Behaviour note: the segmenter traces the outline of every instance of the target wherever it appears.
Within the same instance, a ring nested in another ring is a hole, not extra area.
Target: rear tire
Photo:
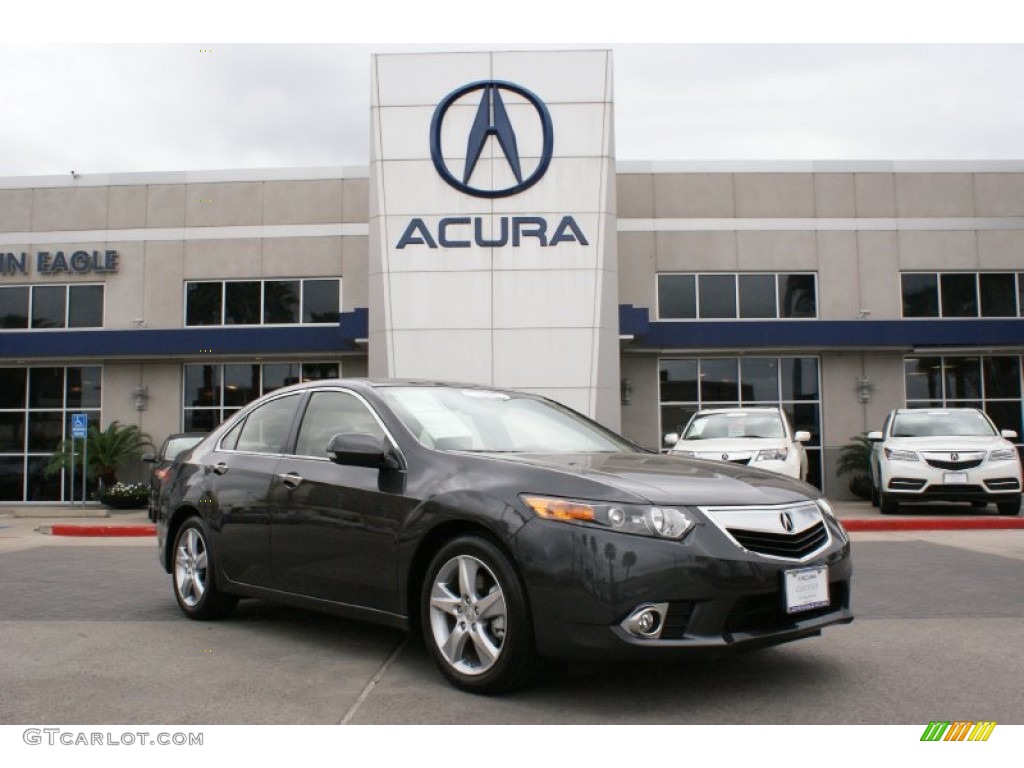
[[[524,687],[533,682],[539,669],[539,661],[535,650],[532,623],[523,587],[509,560],[496,545],[481,536],[465,535],[454,539],[439,550],[427,570],[421,593],[421,624],[425,645],[443,675],[456,687],[474,693],[501,693]]]
[[[891,494],[881,493],[880,500],[880,513],[886,515],[894,515],[899,513],[899,501]]]
[[[1021,507],[1021,497],[1017,495],[1016,499],[1009,501],[996,503],[999,515],[1004,516],[1014,516],[1019,514]]]
[[[205,524],[200,517],[194,516],[184,522],[177,534],[172,552],[172,579],[175,597],[181,610],[188,618],[198,620],[213,620],[223,618],[233,610],[238,601],[238,597],[222,591],[217,584],[214,554],[209,546],[210,538]]]

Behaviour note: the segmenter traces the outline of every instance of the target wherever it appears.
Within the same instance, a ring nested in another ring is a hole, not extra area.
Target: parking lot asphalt
[[[783,724],[925,724],[937,718],[993,719],[1001,723],[1024,723],[1024,704],[1018,687],[1024,673],[1018,638],[1024,636],[1023,531],[918,531],[854,533],[854,624],[826,629],[823,636],[714,662],[616,665],[573,664],[553,670],[537,687],[505,697],[483,698],[459,692],[443,682],[416,635],[247,599],[227,621],[204,623],[183,619],[173,599],[169,577],[158,566],[153,538],[79,538],[41,534],[41,520],[0,516],[0,679],[4,679],[0,724],[65,723],[354,724]],[[117,521],[128,522],[141,513],[120,513]]]

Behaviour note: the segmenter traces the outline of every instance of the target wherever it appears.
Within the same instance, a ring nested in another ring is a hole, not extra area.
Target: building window
[[[33,285],[0,286],[0,329],[30,329],[99,328],[103,325],[104,286],[100,284],[47,284]]]
[[[940,318],[1013,317],[1024,316],[1024,273],[1004,272],[980,273],[956,272],[946,273],[930,272],[918,273],[901,273],[903,318]]]
[[[983,409],[1000,429],[1011,429],[1024,436],[1024,423],[1022,419],[1022,358],[1018,356],[979,355],[975,356],[906,357],[904,361],[906,404],[908,408],[951,407],[974,407]]]
[[[71,479],[69,471],[47,474],[45,468],[52,454],[64,439],[71,436],[70,413],[87,412],[90,426],[101,424],[101,404],[102,370],[100,366],[33,366],[29,367],[0,367],[0,502],[55,502],[71,500]],[[75,474],[75,498],[82,499],[81,471]]]
[[[185,287],[185,326],[324,324],[337,324],[340,310],[341,279],[318,278],[314,279],[212,281],[188,281]]]
[[[780,406],[786,411],[795,430],[805,430],[811,433],[812,439],[805,444],[808,458],[808,482],[821,488],[821,408],[818,358],[814,357],[719,357],[713,358],[664,358],[659,361],[661,432],[659,439],[670,432],[681,433],[692,415],[702,408],[721,408],[747,406]]]
[[[318,362],[290,363],[235,363],[189,364],[184,365],[183,408],[182,427],[184,431],[208,432],[253,400],[284,386],[306,381],[336,378],[341,374],[338,362]]]
[[[816,292],[816,275],[812,273],[665,273],[657,275],[658,320],[714,319],[781,319],[817,317]]]

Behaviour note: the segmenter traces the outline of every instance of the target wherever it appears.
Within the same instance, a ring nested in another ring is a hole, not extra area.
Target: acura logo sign
[[[543,177],[551,161],[553,149],[553,130],[550,115],[544,103],[532,92],[514,83],[496,80],[487,80],[470,83],[451,92],[436,107],[430,126],[430,150],[433,163],[440,176],[452,187],[472,196],[484,198],[499,198],[514,195],[531,187]],[[542,141],[540,161],[525,177],[516,132],[507,110],[502,93],[513,94],[526,100],[532,107],[539,125]],[[451,108],[458,103],[472,101],[467,97],[478,92],[480,96],[472,126],[465,140],[465,161],[460,173],[454,173],[444,155],[442,145],[442,131]],[[516,183],[509,186],[493,188],[471,183],[474,171],[491,136],[495,139],[500,155],[496,150],[495,157],[504,159]]]
[[[782,526],[786,532],[792,533],[795,527],[793,520],[791,516],[788,512],[784,512],[780,514],[780,521]]]

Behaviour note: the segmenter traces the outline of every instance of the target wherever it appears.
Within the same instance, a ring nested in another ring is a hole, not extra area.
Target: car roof
[[[477,383],[445,381],[430,379],[394,379],[386,378],[354,377],[352,378],[339,378],[319,379],[301,382],[276,389],[268,393],[273,395],[290,391],[301,391],[305,389],[319,387],[344,387],[364,391],[392,387],[440,387],[454,389],[475,389],[521,395],[531,394],[508,388]]]

